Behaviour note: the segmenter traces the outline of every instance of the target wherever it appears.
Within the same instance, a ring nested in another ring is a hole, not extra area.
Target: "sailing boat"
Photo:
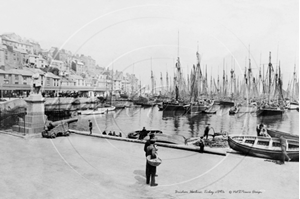
[[[234,102],[231,98],[233,97],[231,96],[229,97],[228,95],[229,91],[228,86],[228,82],[227,75],[225,75],[225,73],[224,66],[223,65],[223,82],[222,88],[219,99],[216,103],[216,104],[220,104],[218,105],[225,107],[223,106],[227,106],[231,107],[234,106]],[[224,65],[225,65],[225,61],[224,60],[223,64]]]
[[[296,67],[295,65],[293,76],[292,82],[290,83],[289,83],[287,95],[286,97],[290,100],[287,101],[287,105],[286,108],[290,110],[299,110],[299,81],[297,79],[296,71]]]
[[[276,72],[274,79],[276,79],[272,81],[272,73],[273,69],[271,61],[271,51],[269,54],[268,77],[268,98],[266,102],[264,99],[258,107],[256,112],[257,116],[276,115],[282,115],[284,112],[283,103],[282,105],[283,100],[282,87],[282,83],[280,71],[280,65],[279,68],[279,76]],[[269,99],[272,97],[273,94],[273,99]],[[276,95],[278,96],[276,100]],[[272,87],[273,84],[273,89]]]
[[[181,74],[181,66],[179,57],[177,58],[176,69],[176,76],[174,77],[175,93],[175,99],[171,99],[173,100],[169,102],[163,102],[159,109],[163,111],[186,111],[186,104],[184,104],[182,100],[179,97],[180,91],[182,91],[182,84],[183,82]]]
[[[208,100],[206,99],[208,94],[207,91],[208,86],[207,85],[207,69],[206,71],[206,75],[204,78],[202,75],[200,64],[200,56],[198,52],[196,53],[197,59],[197,66],[196,68],[193,64],[193,69],[191,73],[191,91],[190,104],[188,110],[189,113],[200,113],[205,111],[211,108],[214,103],[214,101],[212,100]],[[211,112],[206,112],[209,113]]]

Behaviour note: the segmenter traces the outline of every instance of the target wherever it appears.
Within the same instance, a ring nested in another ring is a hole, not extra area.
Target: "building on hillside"
[[[47,68],[45,67],[49,66],[48,62],[45,60],[41,54],[37,55],[36,55],[30,54],[32,55],[27,55],[26,58],[26,64],[28,67],[35,68]]]
[[[25,59],[26,51],[19,49],[14,49],[13,47],[6,44],[0,46],[0,56],[1,62],[0,60],[1,68],[4,70],[6,70],[14,68],[22,68],[25,63]]]
[[[12,48],[17,48],[26,52],[30,54],[32,54],[34,53],[33,46],[31,43],[26,40],[24,40],[19,36],[14,33],[9,33],[11,34],[4,34],[0,35],[1,40],[2,44],[6,44],[6,45],[14,47]]]
[[[66,68],[64,62],[59,60],[53,60],[55,59],[51,60],[50,64],[48,65],[51,67],[59,69],[61,71],[66,71]]]
[[[86,73],[86,69],[84,63],[80,60],[75,59],[72,61],[71,68],[71,69],[75,71],[75,73],[79,75],[84,73],[85,71]]]
[[[1,69],[5,69],[5,52],[6,46],[4,46],[4,45],[0,43],[0,69],[3,68]]]
[[[82,76],[78,75],[69,75],[69,77],[67,77],[75,83],[75,86],[82,87],[86,86],[85,84],[85,80]]]
[[[87,74],[88,72],[91,76],[91,74],[95,74],[96,70],[96,61],[89,56],[81,55],[79,58],[84,64],[86,68]]]

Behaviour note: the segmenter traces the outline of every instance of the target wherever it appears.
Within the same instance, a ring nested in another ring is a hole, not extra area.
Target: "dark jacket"
[[[150,144],[150,139],[146,141],[144,146],[144,150],[146,157],[147,155],[146,156],[148,146],[150,146],[151,142]]]

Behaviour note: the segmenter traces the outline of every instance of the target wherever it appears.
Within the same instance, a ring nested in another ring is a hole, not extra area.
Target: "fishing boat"
[[[214,105],[214,101],[212,100],[199,100],[199,101],[195,103],[191,103],[187,110],[190,113],[199,113],[207,111],[206,113],[211,113],[207,110],[209,109]]]
[[[261,107],[257,107],[256,115],[259,116],[267,116],[278,115],[282,115],[284,112],[284,108],[277,106],[259,106]]]
[[[268,134],[272,137],[279,138],[281,136],[285,137],[286,139],[290,139],[299,140],[299,135],[292,134],[285,132],[273,129],[268,128],[267,131]]]
[[[217,105],[230,107],[234,106],[234,101],[223,99],[219,99],[221,100],[216,100],[215,103]]]
[[[241,152],[241,153],[254,156],[264,158],[280,160],[282,159],[282,153],[281,146],[279,138],[275,138],[256,136],[246,136],[239,135],[233,136],[235,135],[231,136],[228,136],[228,143],[230,147],[236,151]],[[287,147],[286,151],[291,160],[299,160],[299,140],[287,139]]]
[[[281,78],[280,65],[279,68],[279,74],[273,74],[273,67],[271,61],[271,51],[269,54],[268,75],[267,83],[268,89],[267,96],[267,100],[262,100],[262,102],[258,105],[256,113],[257,116],[264,116],[281,115],[285,112],[284,107],[284,100],[282,88],[282,82]]]
[[[188,105],[183,103],[183,102],[174,101],[172,102],[164,102],[158,106],[159,108],[159,110],[164,111],[186,111],[186,106]]]

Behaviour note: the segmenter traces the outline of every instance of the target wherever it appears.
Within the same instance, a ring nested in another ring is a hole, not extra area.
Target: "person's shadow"
[[[282,161],[278,160],[265,159],[264,161],[274,163],[280,165],[284,164]]]
[[[135,178],[137,182],[135,183],[138,184],[142,185],[146,184],[146,178],[145,171],[143,170],[134,170]]]

